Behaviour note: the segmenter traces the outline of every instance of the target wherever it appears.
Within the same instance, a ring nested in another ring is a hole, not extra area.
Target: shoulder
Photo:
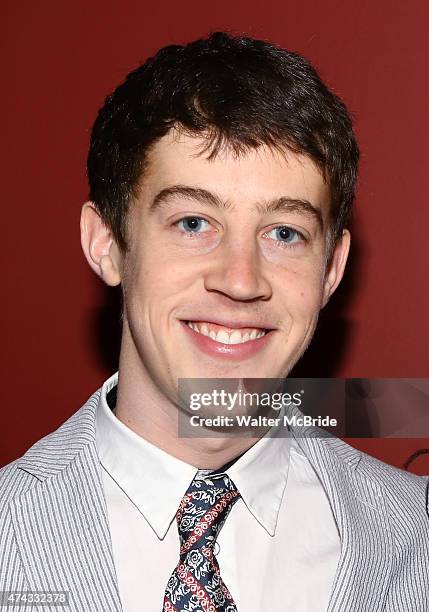
[[[429,507],[428,503],[429,477],[417,475],[386,463],[366,453],[356,450],[358,459],[356,463],[356,472],[375,488],[388,505],[392,517],[404,522],[414,522],[419,519],[418,524],[429,528]],[[342,440],[340,444],[347,445]]]
[[[98,389],[83,406],[69,417],[59,428],[40,439],[34,444],[20,457],[0,469],[0,515],[12,500],[18,497],[45,480],[54,476],[60,472],[86,447],[91,444],[95,444],[95,415],[100,393]]]
[[[365,472],[368,476],[377,481],[382,485],[394,491],[400,496],[407,495],[409,491],[425,491],[429,477],[427,476],[420,476],[397,467],[391,465],[363,452],[359,451],[361,458],[359,465],[361,471]]]

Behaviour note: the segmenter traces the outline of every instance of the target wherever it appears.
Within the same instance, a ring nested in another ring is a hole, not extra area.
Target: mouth
[[[275,329],[263,327],[247,326],[237,323],[228,322],[228,325],[223,325],[209,321],[200,321],[182,320],[181,322],[187,335],[196,347],[205,353],[215,357],[242,360],[251,357],[264,348],[274,334]]]
[[[261,338],[271,330],[253,327],[243,327],[235,328],[223,326],[212,322],[186,321],[186,324],[194,331],[219,343],[230,345],[241,344]]]

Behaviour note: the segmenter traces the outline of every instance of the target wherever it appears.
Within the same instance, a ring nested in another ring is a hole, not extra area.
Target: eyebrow
[[[149,212],[153,212],[162,206],[168,204],[169,200],[176,196],[183,199],[192,200],[202,203],[217,209],[226,210],[230,210],[233,208],[230,202],[222,200],[218,195],[205,189],[182,185],[176,185],[163,189],[153,198],[149,208]],[[307,200],[299,198],[292,198],[285,195],[270,201],[256,204],[256,210],[262,214],[281,212],[297,212],[311,218],[316,220],[321,230],[323,230],[324,223],[320,208],[319,208]]]

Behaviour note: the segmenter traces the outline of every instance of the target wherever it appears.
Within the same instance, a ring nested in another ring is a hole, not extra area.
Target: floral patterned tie
[[[236,606],[220,575],[219,566],[213,551],[216,539],[233,505],[240,496],[234,484],[226,473],[210,473],[204,476],[199,472],[192,482],[182,500],[176,515],[180,540],[180,559],[167,584],[162,612],[237,612]]]

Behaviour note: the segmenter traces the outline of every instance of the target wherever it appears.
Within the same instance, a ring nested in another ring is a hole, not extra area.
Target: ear
[[[341,239],[336,243],[325,273],[325,277],[323,291],[322,308],[326,305],[329,299],[339,284],[343,276],[350,248],[351,237],[349,230],[344,230]]]
[[[111,231],[104,222],[96,208],[93,202],[86,202],[82,207],[80,224],[81,238],[81,245],[88,262],[93,271],[105,281],[107,285],[114,286],[120,284],[121,280],[120,271],[121,256]]]

